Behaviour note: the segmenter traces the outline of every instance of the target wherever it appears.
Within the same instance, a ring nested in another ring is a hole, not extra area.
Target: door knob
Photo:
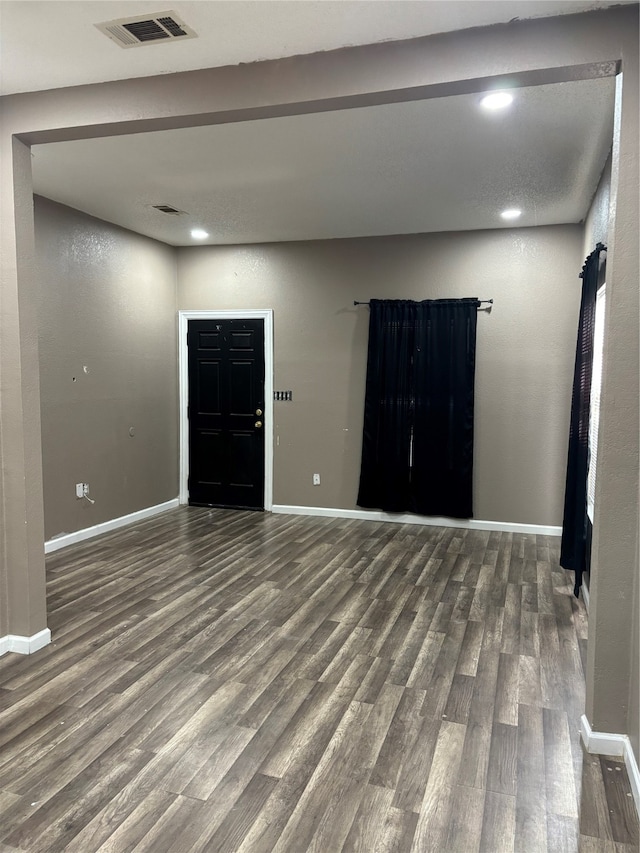
[[[254,425],[256,429],[257,428],[261,428],[262,426],[262,421],[258,420],[259,421],[256,421]]]
[[[256,416],[260,417],[262,415],[262,411],[259,407],[255,412]]]

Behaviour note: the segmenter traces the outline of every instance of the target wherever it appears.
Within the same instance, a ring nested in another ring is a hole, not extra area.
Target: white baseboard
[[[581,716],[580,723],[580,733],[585,748],[589,753],[623,757],[629,778],[637,813],[640,815],[640,770],[628,735],[613,733],[608,733],[593,731],[585,714]]]
[[[0,656],[8,652],[13,652],[21,654],[32,654],[47,645],[51,642],[51,630],[47,628],[29,637],[17,635],[10,635],[0,638]]]
[[[113,530],[126,526],[138,521],[148,518],[179,506],[179,499],[175,498],[169,501],[134,512],[125,516],[117,518],[68,534],[63,534],[45,542],[45,555],[68,546],[94,537]]]
[[[562,527],[506,522],[486,521],[472,519],[468,520],[440,517],[422,516],[409,513],[398,514],[379,511],[362,509],[354,510],[305,506],[279,505],[273,505],[272,510],[275,513],[316,516],[378,521],[429,526],[450,527],[464,529],[538,534],[543,535],[560,536],[562,532]]]

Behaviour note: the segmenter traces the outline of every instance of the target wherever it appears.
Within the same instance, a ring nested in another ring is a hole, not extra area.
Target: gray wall
[[[43,471],[46,538],[75,531],[177,497],[177,469],[176,266],[174,249],[42,198],[35,198],[36,255],[38,263],[38,302]],[[88,481],[94,505],[75,498],[75,483]]]
[[[633,623],[630,640],[631,656],[630,668],[628,732],[636,758],[640,760],[640,537],[638,537],[636,548],[636,565],[638,570],[635,574],[633,582]]]
[[[611,188],[611,175],[612,159],[610,154],[604,167],[586,217],[584,223],[583,257],[586,258],[593,250],[598,242],[608,245],[608,236]]]
[[[275,403],[274,503],[356,509],[361,443],[369,309],[353,306],[353,299],[475,297],[496,299],[491,313],[479,311],[476,378],[475,517],[480,519],[561,526],[571,386],[579,302],[582,231],[578,225],[537,228],[230,247],[203,247],[178,250],[179,307],[183,309],[274,308],[275,335],[275,388],[293,390],[293,403]],[[321,473],[321,486],[311,485],[313,472]]]
[[[637,747],[639,720],[629,710],[629,687],[638,681],[637,663],[632,646],[634,621],[638,619],[638,598],[632,594],[638,575],[637,541],[639,522],[638,452],[640,431],[639,414],[639,323],[640,315],[638,266],[639,254],[639,133],[638,106],[640,102],[637,29],[635,50],[629,53],[617,82],[608,233],[607,292],[602,397],[590,587],[591,599],[587,661],[586,714],[595,730],[608,732],[628,732]]]
[[[627,716],[624,729],[629,734],[635,754],[639,757],[640,713],[640,640],[639,633],[640,609],[639,588],[640,560],[636,546],[635,563],[638,569],[631,576],[632,593],[619,580],[615,585],[610,601],[602,601],[601,566],[596,567],[594,583],[588,575],[585,579],[590,591],[590,640],[588,649],[589,667],[593,669],[599,680],[612,677],[619,682],[629,673],[628,695],[622,698],[616,707],[613,703],[600,702],[603,714],[619,717],[621,712]],[[610,218],[615,215],[615,201],[612,197],[612,156],[610,155],[605,165],[584,223],[583,257],[591,253],[599,241],[608,246]],[[625,627],[617,632],[617,636],[605,644],[603,634],[609,631],[609,618]],[[600,453],[607,450],[611,437],[600,428]],[[595,680],[588,678],[589,705],[595,704],[597,697],[594,690]],[[606,666],[598,663],[596,651],[607,657]],[[599,560],[595,545],[592,551],[593,561]],[[600,516],[600,507],[596,500],[596,516]],[[614,731],[615,722],[607,730]],[[605,619],[601,614],[605,607]],[[603,421],[606,416],[603,408]],[[616,131],[619,137],[619,126]]]

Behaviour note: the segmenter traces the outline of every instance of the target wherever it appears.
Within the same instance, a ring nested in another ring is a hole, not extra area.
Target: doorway
[[[249,311],[179,311],[180,424],[180,504],[272,510],[273,432],[273,312],[269,310]]]

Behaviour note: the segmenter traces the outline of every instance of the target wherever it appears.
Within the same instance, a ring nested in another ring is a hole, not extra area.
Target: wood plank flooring
[[[571,594],[571,579],[558,566],[559,539],[551,537],[189,508],[183,508],[51,555],[47,560],[51,645],[29,658],[10,654],[0,658],[0,852],[123,853],[127,851],[241,853],[493,853],[630,852],[638,849],[638,829],[624,769],[617,762],[582,754],[577,725],[584,708],[583,664],[588,623],[582,606]]]

